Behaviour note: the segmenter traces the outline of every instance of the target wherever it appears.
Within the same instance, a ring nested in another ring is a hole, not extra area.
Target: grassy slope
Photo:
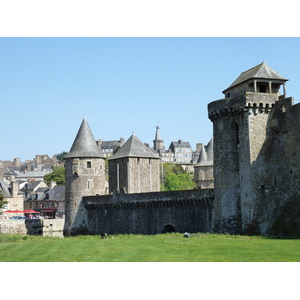
[[[27,236],[0,235],[0,262],[7,262],[99,262],[211,262],[251,262],[262,262],[266,261],[271,262],[286,262],[290,261],[295,262],[300,261],[300,240],[292,240],[268,239],[260,237],[253,237],[222,235],[198,234],[194,234],[189,238],[183,238],[183,234],[167,234],[165,235],[154,235],[150,236],[134,235],[129,235],[111,236],[106,239],[102,239],[96,236],[81,236],[62,239],[58,238]]]

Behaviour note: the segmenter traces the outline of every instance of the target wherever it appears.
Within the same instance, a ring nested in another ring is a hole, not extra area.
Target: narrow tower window
[[[236,144],[239,145],[240,144],[239,135],[239,126],[237,122],[235,122],[235,134]]]
[[[89,160],[87,163],[87,168],[91,168],[91,162]]]

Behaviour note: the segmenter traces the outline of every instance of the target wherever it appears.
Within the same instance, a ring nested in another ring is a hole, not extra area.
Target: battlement
[[[251,112],[251,110],[254,114],[261,113],[267,113],[271,110],[275,103],[278,99],[278,94],[262,93],[247,92],[242,95],[233,99],[229,98],[214,101],[208,104],[208,115],[211,121],[219,117],[247,112]]]
[[[134,208],[148,208],[171,207],[186,207],[197,206],[207,208],[213,206],[214,193],[213,189],[197,190],[176,191],[164,192],[138,193],[133,194],[117,193],[111,195],[87,196],[83,197],[83,201],[85,209],[111,209]]]

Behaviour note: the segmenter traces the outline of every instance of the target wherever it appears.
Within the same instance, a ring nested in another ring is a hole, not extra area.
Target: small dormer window
[[[228,93],[230,92],[226,93],[226,98],[230,98],[230,93]]]

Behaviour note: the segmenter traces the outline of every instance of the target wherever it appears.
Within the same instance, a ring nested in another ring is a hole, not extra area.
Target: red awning
[[[56,208],[50,208],[52,209],[48,208],[50,209],[42,209],[42,212],[55,212],[56,210]]]
[[[24,213],[39,213],[39,212],[32,210],[25,210]]]

